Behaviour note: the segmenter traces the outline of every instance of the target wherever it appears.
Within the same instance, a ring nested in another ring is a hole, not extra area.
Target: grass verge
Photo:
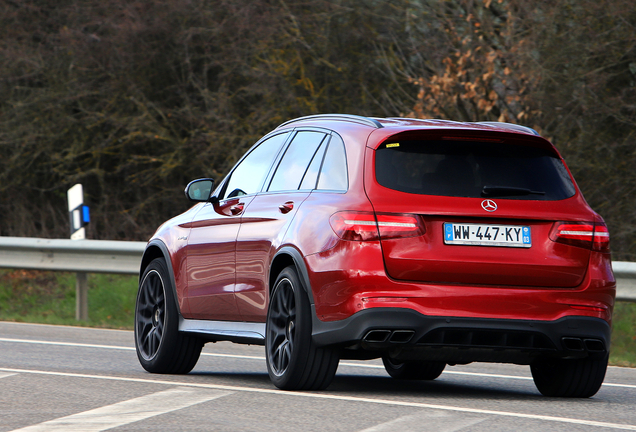
[[[88,274],[89,292],[89,321],[75,321],[75,274],[71,273],[22,270],[0,270],[0,320],[21,322],[84,326],[132,330],[134,309],[138,280],[137,276],[128,276],[104,274]],[[623,366],[636,367],[636,303],[618,302],[615,308],[610,364]]]
[[[34,271],[30,270],[0,270],[0,320],[9,321],[122,329],[132,329],[138,279],[136,276],[101,274],[88,274],[89,291],[88,296],[89,321],[75,321],[75,273]]]
[[[610,352],[610,363],[614,365],[636,367],[636,303],[626,302],[617,302],[614,311],[612,340],[612,344]]]

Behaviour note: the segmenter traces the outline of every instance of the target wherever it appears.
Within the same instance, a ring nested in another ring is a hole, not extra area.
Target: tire
[[[413,361],[401,362],[394,360],[387,356],[383,356],[382,360],[387,373],[393,378],[397,379],[412,380],[433,380],[440,376],[444,369],[445,369],[446,363],[438,361]]]
[[[179,333],[178,328],[179,316],[174,295],[174,292],[165,259],[156,257],[146,268],[140,281],[135,310],[135,343],[138,359],[145,370],[152,373],[175,374],[185,374],[191,371],[198,361],[203,344],[200,339]]]
[[[279,274],[275,283],[268,310],[266,326],[266,355],[268,372],[271,380],[276,387],[285,390],[316,390],[325,389],[331,382],[338,366],[339,358],[337,352],[333,349],[325,347],[317,348],[312,340],[311,317],[312,313],[307,295],[301,285],[295,267],[291,266],[286,268]]]
[[[588,358],[567,360],[561,359],[545,359],[534,362],[530,367],[534,382],[539,392],[545,396],[554,397],[586,398],[595,395],[603,383],[608,363],[608,354],[601,359],[592,359]]]

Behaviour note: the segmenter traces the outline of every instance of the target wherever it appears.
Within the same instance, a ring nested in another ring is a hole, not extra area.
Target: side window
[[[327,146],[328,145],[329,137],[323,141],[323,143],[314,156],[307,170],[300,186],[300,190],[312,190],[316,188],[319,173]]]
[[[259,192],[272,164],[284,142],[288,136],[288,133],[282,133],[269,138],[260,144],[248,154],[248,155],[234,170],[225,189],[224,198],[229,198],[237,196],[252,194]]]
[[[329,144],[324,160],[321,171],[317,189],[324,190],[346,191],[348,188],[348,181],[347,166],[345,150],[343,141],[339,136],[334,134]]]
[[[320,145],[326,136],[324,133],[308,131],[302,131],[297,133],[292,142],[286,151],[271,181],[268,191],[294,190],[298,189],[310,163],[315,156]]]

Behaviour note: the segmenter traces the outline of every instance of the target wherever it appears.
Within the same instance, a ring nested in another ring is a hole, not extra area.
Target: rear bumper
[[[395,309],[409,309],[427,317],[459,317],[501,320],[542,321],[552,322],[568,316],[577,317],[583,316],[604,319],[610,326],[616,291],[615,280],[612,273],[609,254],[591,253],[587,272],[580,285],[572,288],[526,286],[522,277],[517,286],[478,285],[474,284],[450,284],[442,282],[430,282],[398,281],[386,276],[380,242],[364,242],[340,241],[337,246],[323,253],[306,256],[307,283],[311,288],[312,298],[318,319],[323,322],[344,320],[365,311],[382,308]]]
[[[529,364],[537,358],[544,357],[577,358],[606,356],[609,351],[611,328],[604,319],[590,317],[568,316],[552,321],[426,316],[408,308],[374,308],[361,311],[344,320],[323,322],[313,315],[313,338],[318,346],[338,346],[343,348],[343,357],[355,357],[354,352],[365,352],[370,355],[380,356],[386,354],[398,360],[413,360],[417,359],[443,361],[447,363],[468,363],[472,361]]]

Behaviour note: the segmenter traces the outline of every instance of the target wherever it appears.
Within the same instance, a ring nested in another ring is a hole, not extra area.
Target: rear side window
[[[321,190],[344,191],[348,190],[348,180],[346,156],[343,140],[338,136],[334,134],[331,139],[322,164],[317,189]]]
[[[302,131],[297,133],[284,155],[275,173],[268,189],[270,191],[294,190],[298,189],[311,161],[315,156],[320,145],[325,138],[326,134],[318,132],[308,131]]]
[[[561,160],[548,150],[526,146],[501,143],[488,143],[472,141],[422,141],[403,141],[383,144],[376,152],[375,164],[376,178],[381,185],[394,190],[416,194],[463,197],[490,197],[533,200],[559,200],[571,197],[575,192],[575,188]]]
[[[306,172],[301,184],[300,190],[312,190],[316,188],[317,181],[319,172],[324,156],[325,151],[327,147],[327,143],[328,139],[326,139],[318,150],[315,154]]]

